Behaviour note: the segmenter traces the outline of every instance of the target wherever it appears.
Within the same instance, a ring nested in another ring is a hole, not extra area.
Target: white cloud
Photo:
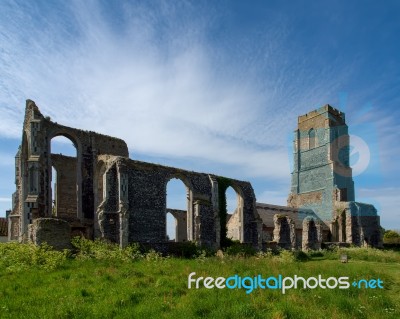
[[[240,58],[225,58],[233,54],[232,49],[219,46],[208,39],[218,15],[208,9],[186,4],[183,11],[169,3],[161,2],[152,8],[125,4],[117,23],[95,2],[80,2],[76,1],[42,15],[38,4],[26,4],[22,7],[15,3],[3,5],[4,19],[1,25],[0,41],[5,45],[0,57],[4,76],[1,81],[0,108],[4,114],[0,136],[19,137],[22,123],[23,101],[26,97],[35,100],[43,113],[61,124],[96,131],[125,139],[133,154],[138,152],[155,156],[196,158],[227,165],[249,177],[287,178],[290,172],[286,142],[288,135],[295,127],[298,115],[327,102],[335,94],[341,82],[351,71],[351,66],[341,75],[331,76],[335,69],[329,66],[314,73],[308,71],[308,57],[298,56],[284,50],[289,31],[285,26],[268,26],[260,39],[252,39],[257,45],[244,48],[239,45],[249,42],[239,38],[236,49]]]
[[[2,116],[0,137],[20,138],[23,120],[24,100],[28,98],[36,101],[42,112],[61,124],[95,131],[125,139],[134,158],[136,152],[154,157],[192,159],[230,168],[229,176],[247,179],[254,177],[266,178],[262,190],[270,186],[274,191],[267,190],[257,194],[257,201],[285,206],[288,192],[287,188],[273,188],[274,181],[288,180],[290,172],[287,140],[296,126],[297,116],[338,99],[338,93],[347,87],[359,87],[348,82],[356,69],[366,63],[344,60],[339,57],[327,63],[320,45],[305,48],[301,39],[296,44],[297,36],[284,16],[279,16],[279,23],[271,24],[265,20],[264,29],[238,36],[232,33],[227,37],[214,40],[215,27],[223,13],[213,10],[211,6],[191,3],[153,2],[147,5],[114,2],[118,17],[112,14],[98,2],[83,1],[63,2],[52,5],[32,1],[23,3],[0,1],[0,44],[0,109]],[[358,92],[349,92],[350,99],[347,114],[348,125],[364,122],[373,134],[376,127],[381,164],[388,176],[397,176],[398,166],[394,159],[399,157],[397,117],[375,107],[372,112],[359,112],[365,97],[381,94],[381,85],[377,84],[367,92],[361,87]],[[360,191],[361,197],[370,197],[381,203],[380,211],[383,224],[399,223],[397,190],[386,188]],[[1,169],[14,166],[14,154],[10,155],[3,152],[0,156]],[[370,155],[375,157],[379,150],[373,148]]]
[[[123,138],[134,151],[171,157],[196,157],[234,166],[250,175],[277,177],[288,175],[287,155],[283,148],[262,150],[249,143],[258,139],[249,135],[248,130],[258,119],[263,107],[264,97],[257,92],[257,84],[248,79],[248,83],[227,77],[222,73],[217,73],[211,53],[203,38],[206,31],[203,21],[193,21],[189,32],[180,28],[179,23],[169,25],[168,38],[160,44],[157,39],[156,23],[149,18],[131,13],[131,22],[125,26],[125,35],[121,37],[110,29],[97,6],[76,4],[73,11],[79,35],[74,43],[60,26],[56,25],[56,29],[27,31],[36,40],[31,43],[29,56],[24,51],[26,44],[13,40],[4,51],[16,55],[18,63],[4,55],[1,59],[6,62],[7,78],[3,81],[9,92],[1,100],[1,108],[7,108],[5,123],[0,130],[0,136],[20,136],[22,99],[26,96],[35,100],[45,115],[50,115],[53,120],[71,126],[93,130]],[[15,21],[3,35],[7,37],[18,27]],[[62,35],[67,36],[64,44],[58,38]],[[264,136],[263,128],[259,127],[256,132]],[[9,108],[10,102],[18,106],[14,109]],[[277,165],[279,158],[284,158],[282,165]],[[161,14],[170,14],[167,10]]]

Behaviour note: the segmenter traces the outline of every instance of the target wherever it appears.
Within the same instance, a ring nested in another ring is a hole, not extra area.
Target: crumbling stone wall
[[[351,218],[351,225],[352,243],[360,246],[383,247],[382,238],[380,231],[380,219],[377,213],[376,209],[373,205],[355,202],[349,202],[348,205]]]
[[[274,241],[282,248],[289,249],[296,248],[296,238],[295,225],[292,219],[287,216],[283,215],[276,214],[274,217]]]
[[[171,213],[171,214],[175,219],[175,242],[183,242],[188,240],[187,233],[187,211],[167,208],[167,213]]]
[[[60,219],[50,218],[39,218],[34,220],[32,224],[29,225],[29,240],[33,243],[39,245],[43,243],[46,243],[51,246],[55,249],[60,249],[71,248],[70,239],[71,241],[71,230],[68,222]]]
[[[118,184],[120,167],[124,167],[127,177],[127,193],[129,217],[129,232],[128,242],[138,242],[157,243],[164,242],[166,238],[166,189],[168,181],[175,177],[183,181],[189,191],[186,236],[187,240],[195,241],[200,244],[218,248],[220,239],[216,236],[220,227],[219,222],[217,202],[212,200],[216,193],[212,191],[213,184],[216,188],[215,179],[206,174],[187,171],[175,168],[132,160],[120,157],[103,156],[100,161],[107,162],[106,181],[106,187],[107,197],[103,206],[105,214],[111,214],[116,212],[119,195],[117,190],[121,188]],[[254,194],[248,183],[234,180],[230,181],[244,194],[249,194],[250,198],[244,196],[243,213],[244,219],[242,224],[251,224],[255,219],[255,207],[251,204],[255,202]],[[245,232],[243,242],[258,244],[257,232]],[[108,239],[119,237],[113,234],[116,229],[107,228],[107,221],[105,221],[104,231]],[[214,184],[210,181],[214,179]]]
[[[32,225],[34,221],[53,216],[53,210],[51,182],[52,176],[51,169],[53,165],[57,171],[57,182],[56,215],[69,223],[71,234],[77,234],[92,238],[100,237],[124,246],[131,242],[152,243],[166,243],[166,186],[168,181],[173,178],[181,179],[188,189],[188,210],[186,216],[186,230],[181,221],[178,228],[178,239],[195,241],[200,244],[219,247],[221,239],[221,230],[219,210],[218,176],[187,171],[170,167],[130,160],[126,143],[119,139],[92,132],[84,131],[60,125],[43,116],[33,101],[27,100],[22,143],[16,158],[16,184],[17,188],[12,212],[9,217],[11,227],[10,238],[22,240],[27,238],[28,225]],[[231,179],[226,179],[229,183],[240,195],[240,241],[258,245],[258,233],[255,222],[256,216],[254,191],[249,183]],[[76,159],[51,153],[51,139],[61,135],[71,140],[77,151]],[[31,239],[39,233],[31,226]],[[183,214],[179,214],[180,220],[184,220]]]
[[[348,136],[344,114],[328,105],[300,117],[294,140],[294,170],[292,176],[292,186],[287,207],[256,203],[254,191],[250,183],[229,178],[132,160],[128,158],[128,149],[125,142],[116,138],[60,125],[43,116],[34,102],[27,100],[21,145],[16,156],[15,176],[16,191],[13,197],[13,208],[9,218],[9,239],[23,241],[29,238],[36,243],[45,238],[57,242],[52,236],[44,234],[60,231],[61,238],[66,238],[67,229],[58,220],[44,221],[53,216],[51,181],[52,177],[51,166],[57,169],[57,217],[68,223],[70,234],[77,234],[92,238],[100,237],[119,244],[123,247],[132,242],[137,242],[166,248],[166,185],[171,178],[178,178],[184,183],[188,191],[188,212],[174,212],[178,222],[177,240],[195,241],[199,244],[218,248],[226,235],[260,248],[263,242],[274,238],[280,245],[289,248],[318,249],[323,238],[361,245],[379,246],[381,242],[379,227],[379,217],[374,206],[354,202],[354,188],[349,165]],[[51,139],[57,136],[64,136],[71,140],[77,151],[76,159],[51,153]],[[227,187],[232,187],[238,195],[238,207],[227,223],[226,211],[222,209],[226,199],[224,193]]]
[[[238,240],[240,240],[240,232],[239,234],[240,226],[240,214],[237,209],[233,212],[233,213],[229,218],[227,222],[227,238],[237,241]]]
[[[257,203],[257,211],[262,223],[262,234],[263,242],[267,243],[274,240],[279,246],[291,249],[295,248],[300,250],[302,247],[302,232],[304,219],[308,217],[318,218],[312,210],[292,208],[294,207],[283,206],[261,203]]]
[[[349,243],[353,243],[352,225],[351,210],[349,206],[349,202],[334,201],[334,213],[332,222],[330,226],[331,234],[330,232],[330,237],[328,241],[336,242]]]
[[[303,224],[303,231],[302,250],[317,250],[321,248],[322,236],[322,226],[320,221],[317,221],[313,218],[309,218],[309,217],[304,219]]]
[[[8,238],[23,240],[27,238],[28,225],[32,223],[34,219],[52,216],[51,168],[52,164],[51,145],[51,138],[58,136],[64,136],[70,139],[77,149],[77,172],[76,176],[77,194],[77,200],[76,219],[80,221],[81,227],[92,228],[95,209],[93,181],[95,164],[97,160],[97,156],[104,153],[121,156],[128,156],[128,150],[125,142],[119,139],[91,132],[76,129],[60,125],[43,116],[33,101],[27,100],[23,127],[22,142],[16,157],[16,185],[15,202],[9,218],[11,231]]]
[[[54,210],[53,215],[59,218],[69,219],[69,220],[77,218],[77,162],[76,158],[72,157],[55,154],[51,154],[51,160],[52,164],[57,172],[57,177],[55,183],[55,189],[53,190],[55,194],[54,203]]]

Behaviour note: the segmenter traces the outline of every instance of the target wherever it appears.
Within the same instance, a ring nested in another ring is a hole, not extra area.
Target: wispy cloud
[[[290,170],[286,144],[288,132],[293,129],[300,110],[307,110],[319,104],[322,96],[330,96],[337,86],[330,81],[326,83],[320,79],[330,75],[328,68],[317,75],[305,75],[306,62],[300,58],[289,61],[289,55],[277,52],[290,31],[282,27],[269,28],[263,36],[267,38],[264,45],[254,48],[256,53],[266,51],[266,57],[259,60],[249,59],[243,63],[248,71],[234,61],[226,62],[217,56],[227,53],[225,48],[212,46],[207,38],[218,13],[195,14],[200,8],[187,4],[185,17],[175,6],[161,2],[156,8],[124,5],[119,24],[96,2],[75,2],[70,5],[48,12],[37,21],[33,20],[32,13],[39,11],[35,4],[22,6],[15,4],[2,5],[8,17],[2,23],[1,42],[6,44],[1,59],[5,73],[0,104],[4,114],[0,136],[20,136],[24,98],[34,99],[45,114],[51,116],[53,120],[67,125],[89,129],[124,138],[132,150],[153,155],[202,158],[218,163],[227,163],[249,176],[263,176],[273,178],[286,177]],[[312,90],[303,90],[304,86],[314,83]],[[19,15],[11,16],[18,9]]]
[[[50,4],[46,1],[6,1],[0,1],[0,109],[2,116],[0,137],[20,138],[24,111],[24,101],[28,98],[35,100],[43,113],[59,123],[120,137],[126,141],[134,159],[136,154],[148,154],[151,158],[188,159],[191,169],[197,170],[196,163],[207,163],[210,172],[222,171],[226,175],[243,179],[258,177],[264,180],[256,190],[258,202],[285,204],[289,187],[291,147],[288,142],[297,123],[297,116],[326,103],[345,109],[351,133],[368,141],[372,158],[377,156],[388,185],[396,185],[399,168],[395,161],[400,155],[398,144],[399,118],[393,106],[399,101],[397,92],[396,67],[387,68],[378,75],[371,73],[371,81],[360,84],[371,64],[364,50],[353,56],[332,30],[341,29],[346,35],[340,39],[349,40],[348,33],[358,29],[358,22],[351,17],[352,28],[342,21],[347,9],[331,10],[311,10],[312,5],[306,6],[302,14],[291,15],[284,10],[278,10],[251,29],[241,28],[243,21],[233,21],[240,26],[230,30],[231,7],[215,3],[155,1],[145,3],[78,1],[67,1]],[[397,193],[385,186],[383,190],[375,189],[360,193],[361,198],[373,198],[382,204],[382,220],[396,221]],[[3,169],[14,166],[14,156],[2,145],[0,164]],[[306,17],[311,21],[313,17],[325,21],[321,25],[299,21]],[[340,103],[339,93],[349,89],[347,103]],[[355,179],[367,179],[376,166]],[[381,96],[389,96],[385,103]],[[365,107],[367,101],[373,108]]]
[[[294,28],[283,15],[279,24],[266,24],[250,39],[243,35],[213,41],[214,33],[223,14],[209,6],[187,2],[177,5],[161,1],[146,5],[122,3],[111,8],[99,2],[75,1],[51,6],[38,2],[4,2],[0,4],[3,16],[0,22],[0,40],[3,46],[0,55],[1,80],[0,106],[2,113],[0,136],[20,137],[24,101],[27,97],[35,100],[45,115],[62,124],[92,130],[122,138],[127,142],[134,157],[136,152],[154,156],[204,159],[212,163],[232,166],[232,177],[237,172],[249,178],[256,176],[277,179],[289,177],[290,169],[287,141],[296,124],[297,116],[323,104],[337,99],[337,93],[353,71],[355,65],[344,62],[339,56],[328,65],[321,60],[322,52],[318,47],[305,48],[294,37]]]

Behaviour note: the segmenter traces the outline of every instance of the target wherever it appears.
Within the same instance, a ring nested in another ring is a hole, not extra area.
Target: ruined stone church
[[[91,239],[102,238],[117,243],[122,247],[134,242],[145,244],[166,252],[172,243],[167,238],[166,215],[169,211],[176,219],[176,242],[191,241],[214,248],[219,248],[224,239],[231,238],[260,249],[274,245],[289,249],[319,249],[322,243],[331,242],[379,247],[381,243],[379,215],[373,205],[355,202],[352,171],[349,165],[349,136],[344,114],[328,105],[299,117],[293,145],[294,164],[291,187],[287,206],[257,203],[252,185],[248,182],[210,174],[195,172],[129,159],[127,144],[120,139],[60,125],[43,116],[34,102],[27,99],[21,142],[15,161],[16,191],[13,195],[13,206],[8,218],[9,240],[45,242],[56,247],[65,247],[73,236],[80,235]],[[187,193],[187,211],[176,210],[166,206],[166,184],[175,177],[184,183]],[[53,153],[51,149],[51,140],[58,136],[63,136],[71,140],[77,151],[76,158]],[[232,215],[226,214],[226,190],[230,186],[237,194],[237,207]],[[53,184],[52,168],[56,171],[56,180]]]

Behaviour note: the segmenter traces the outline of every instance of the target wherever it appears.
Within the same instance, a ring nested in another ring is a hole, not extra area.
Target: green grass
[[[279,318],[400,318],[400,252],[349,248],[331,252],[324,251],[304,262],[297,262],[290,252],[284,252],[279,255],[265,254],[246,258],[231,256],[222,258],[201,256],[193,259],[162,258],[154,252],[139,257],[133,248],[129,253],[92,254],[89,249],[73,258],[64,252],[56,256],[51,251],[36,253],[42,258],[19,260],[19,267],[12,267],[12,261],[17,259],[19,249],[24,252],[39,249],[28,245],[16,245],[5,249],[4,243],[0,248],[0,318],[7,318]],[[238,273],[241,277],[258,275],[269,276],[274,275],[311,277],[321,275],[326,278],[330,276],[348,276],[351,280],[365,278],[381,278],[384,282],[384,289],[357,289],[353,287],[346,290],[310,289],[289,290],[283,295],[280,291],[256,289],[249,295],[242,289],[187,289],[187,277],[192,272],[196,272],[197,276],[227,277]],[[341,264],[337,257],[344,252],[351,258],[347,264]],[[46,253],[58,261],[46,263]]]

